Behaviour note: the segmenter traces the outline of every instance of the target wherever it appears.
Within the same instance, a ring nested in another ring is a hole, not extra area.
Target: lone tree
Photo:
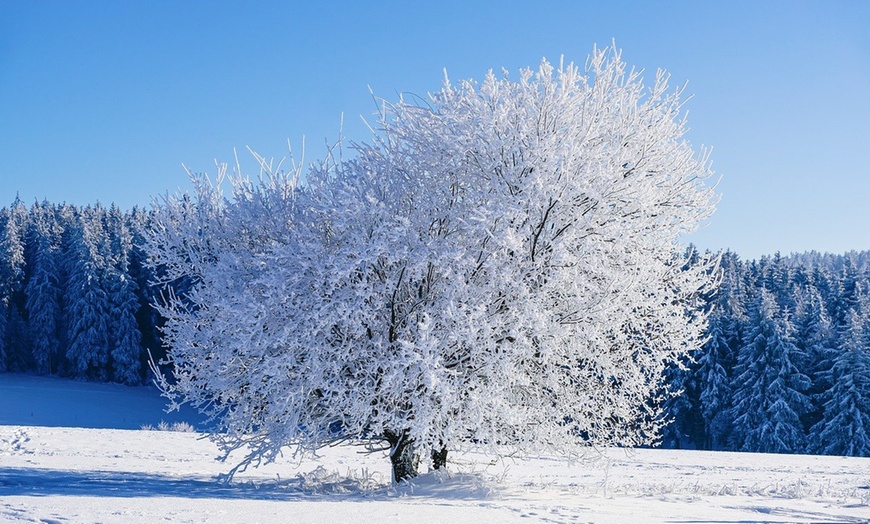
[[[227,454],[243,447],[247,455],[231,472],[274,459],[284,446],[307,452],[339,440],[388,441],[396,482],[416,475],[420,454],[431,451],[435,468],[445,464],[448,449],[475,447],[497,452],[553,452],[579,456],[591,445],[639,445],[657,438],[664,366],[701,344],[706,320],[698,308],[698,295],[715,284],[714,260],[686,265],[678,239],[713,213],[714,193],[704,185],[710,174],[706,153],[697,155],[685,140],[680,89],[671,92],[661,71],[652,87],[644,87],[638,72],[626,69],[617,50],[595,50],[582,69],[571,64],[556,69],[544,60],[537,71],[523,70],[516,82],[490,73],[482,83],[446,84],[423,105],[401,101],[385,105],[372,143],[354,146],[353,160],[328,159],[304,173],[298,165],[286,173],[262,160],[258,180],[218,173],[232,183],[229,198],[205,176],[192,176],[195,194],[166,197],[157,207],[149,239],[150,258],[167,283],[183,281],[191,290],[181,297],[168,293],[159,308],[167,319],[164,335],[176,379],[160,384],[170,398],[195,405],[217,423],[213,437]]]

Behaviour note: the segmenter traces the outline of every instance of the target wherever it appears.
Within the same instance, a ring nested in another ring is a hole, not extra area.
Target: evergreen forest
[[[670,388],[681,393],[665,400],[665,414],[672,421],[665,429],[660,446],[672,448],[870,456],[870,252],[777,254],[743,262],[734,252],[721,253],[721,285],[715,295],[705,297],[709,316],[708,341],[679,366],[666,372]],[[159,336],[160,319],[152,305],[159,291],[151,284],[155,277],[145,260],[141,232],[150,220],[150,211],[134,208],[131,212],[98,204],[84,207],[43,202],[27,206],[18,199],[0,210],[0,371],[24,372],[136,385],[149,381],[148,359],[159,360],[164,355]],[[689,265],[697,254],[689,248],[686,261]]]
[[[154,296],[138,233],[148,220],[148,212],[138,209],[123,211],[116,206],[105,207],[99,204],[85,207],[36,203],[29,208],[17,199],[13,204],[0,210],[0,371],[30,372],[89,380],[138,385],[146,382],[150,350],[156,360],[161,357],[157,327],[160,320],[151,306]]]

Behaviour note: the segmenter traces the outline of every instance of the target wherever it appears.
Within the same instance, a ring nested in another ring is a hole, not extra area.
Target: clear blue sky
[[[344,136],[359,141],[369,137],[359,115],[370,118],[375,108],[368,90],[391,101],[402,91],[423,95],[440,87],[444,67],[452,78],[481,78],[487,70],[537,65],[543,56],[583,62],[594,44],[607,45],[615,38],[628,63],[645,69],[650,77],[658,67],[670,71],[675,84],[688,81],[690,140],[697,146],[711,144],[722,200],[709,225],[690,239],[705,249],[731,248],[746,259],[769,253],[812,250],[838,252],[870,248],[870,1],[754,1],[584,2],[476,1],[398,2],[58,1],[0,0],[0,205],[12,202],[17,193],[28,204],[37,199],[78,204],[115,202],[124,208],[149,204],[152,196],[188,186],[182,163],[197,171],[214,172],[214,159],[233,162],[233,149],[249,146],[268,157],[286,156],[288,138],[297,148],[306,136],[308,161],[323,155],[325,140],[337,138],[341,114],[345,115]]]

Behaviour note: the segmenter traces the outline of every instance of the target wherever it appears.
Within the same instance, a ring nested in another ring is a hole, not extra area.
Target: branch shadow
[[[35,468],[18,468],[0,467],[0,496],[73,496],[129,498],[138,497],[173,497],[193,499],[252,500],[327,500],[331,501],[366,500],[384,500],[405,497],[451,500],[482,500],[496,494],[498,490],[485,478],[472,473],[451,477],[429,474],[422,475],[409,482],[396,485],[385,484],[372,477],[360,476],[346,476],[328,472],[323,468],[287,479],[274,480],[221,482],[218,478],[181,477],[138,472],[114,471],[81,471]]]

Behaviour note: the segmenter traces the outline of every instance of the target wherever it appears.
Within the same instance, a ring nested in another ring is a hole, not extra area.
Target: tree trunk
[[[391,446],[390,454],[393,476],[393,482],[398,483],[418,476],[418,469],[419,457],[416,452],[416,448],[412,439],[408,438],[406,431],[396,433],[389,430],[384,430],[384,436]]]
[[[438,470],[446,466],[448,453],[446,446],[443,446],[439,449],[433,449],[431,452],[432,466],[434,470]]]

